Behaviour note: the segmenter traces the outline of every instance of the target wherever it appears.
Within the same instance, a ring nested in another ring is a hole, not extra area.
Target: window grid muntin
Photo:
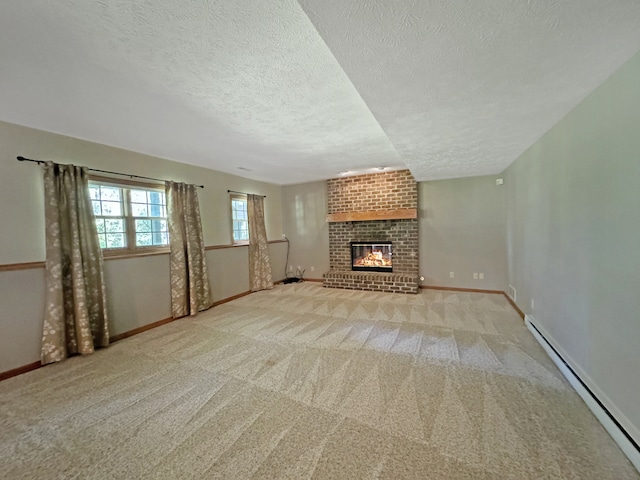
[[[114,179],[114,183],[100,179],[101,180],[91,180],[89,184],[92,202],[101,198],[96,198],[96,188],[99,193],[104,189],[108,192],[115,190],[120,190],[121,216],[107,215],[96,215],[97,208],[94,202],[93,206],[101,249],[107,253],[117,254],[143,252],[157,250],[165,251],[169,244],[168,228],[166,214],[166,199],[164,191],[156,188],[140,185],[132,186],[125,183],[121,184]],[[149,233],[136,231],[136,220],[150,220],[152,229],[150,245],[142,245],[138,244],[139,233]],[[133,199],[140,200],[140,193],[144,193],[149,213],[164,216],[133,216],[132,211],[132,204],[140,204],[144,202],[132,202],[132,192],[136,192],[138,196],[134,194]],[[121,220],[125,231],[112,232],[106,232],[106,220]],[[117,242],[114,233],[118,234],[122,242]],[[100,213],[104,213],[100,204]],[[107,201],[113,201],[110,196]]]
[[[97,228],[100,247],[104,249],[126,249],[128,245],[128,236],[127,231],[125,193],[122,187],[114,185],[107,185],[91,182],[89,186],[91,199]]]
[[[232,237],[233,243],[247,243],[249,240],[248,217],[247,206],[247,198],[243,195],[231,194],[231,217]]]
[[[134,245],[138,248],[151,247],[164,247],[169,245],[169,237],[168,230],[165,193],[160,191],[136,188],[129,188],[129,195],[133,221],[133,230],[135,233]]]

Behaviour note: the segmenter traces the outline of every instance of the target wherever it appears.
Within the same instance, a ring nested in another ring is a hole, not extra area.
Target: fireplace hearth
[[[389,273],[393,272],[392,251],[392,242],[388,241],[363,242],[350,242],[351,248],[351,270],[356,271],[385,272]]]

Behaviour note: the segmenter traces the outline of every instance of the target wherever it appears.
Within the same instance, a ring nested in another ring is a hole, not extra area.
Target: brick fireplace
[[[324,285],[328,287],[404,293],[418,293],[418,254],[417,185],[415,180],[408,170],[402,170],[328,180],[328,206],[330,271],[323,275]],[[352,271],[351,242],[391,242],[393,254],[393,273]]]

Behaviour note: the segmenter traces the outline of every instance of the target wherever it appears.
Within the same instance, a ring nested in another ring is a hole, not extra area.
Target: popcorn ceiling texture
[[[410,169],[418,181],[499,173],[640,48],[640,3],[636,0],[528,1],[489,0],[478,2],[291,0],[264,2],[245,0],[190,1],[186,0],[102,0],[91,2],[76,0],[3,0],[0,5],[0,120],[15,123],[278,184],[300,183],[334,177],[342,170],[362,170],[382,166]]]
[[[301,5],[398,152],[418,181],[500,173],[621,65],[640,49],[640,4],[637,0],[525,1],[496,0],[475,2],[384,1],[349,2],[342,0],[300,0]]]
[[[147,0],[133,2],[121,0],[84,1],[8,0],[0,2],[0,45],[11,45],[17,48],[2,49],[0,81],[0,119],[274,183],[297,183],[334,177],[348,165],[353,171],[383,165],[405,168],[393,146],[298,4],[293,0],[258,2],[250,0],[201,1]]]

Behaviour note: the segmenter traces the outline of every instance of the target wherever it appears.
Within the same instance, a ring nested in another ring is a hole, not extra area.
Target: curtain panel
[[[173,319],[189,315],[195,315],[200,311],[210,308],[213,303],[208,276],[197,190],[197,186],[167,181],[165,185],[170,243],[171,302]]]
[[[43,328],[41,359],[42,364],[56,362],[76,353],[85,354],[92,353],[95,348],[109,346],[109,335],[102,253],[99,242],[88,186],[87,168],[46,162],[44,172],[46,259],[46,307]]]
[[[265,225],[264,212],[264,197],[257,195],[247,194],[247,207],[249,230],[249,261],[250,287],[252,292],[272,288],[274,287],[269,257],[268,244]]]

